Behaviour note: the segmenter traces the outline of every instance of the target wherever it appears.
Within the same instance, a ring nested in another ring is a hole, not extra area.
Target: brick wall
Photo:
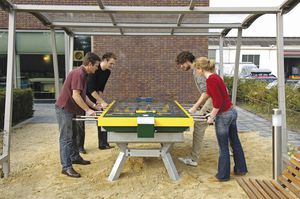
[[[177,68],[174,61],[177,54],[183,50],[189,50],[197,56],[206,56],[208,49],[208,42],[207,37],[193,36],[95,36],[93,42],[95,52],[101,54],[108,51],[116,53],[118,60],[109,80],[105,92],[105,98],[109,100],[140,96],[152,96],[162,98],[176,99],[182,102],[194,102],[199,96],[193,80],[191,71],[184,72]],[[172,1],[168,0],[103,0],[104,5],[163,6],[171,5],[178,6],[185,6],[189,5],[190,0],[176,0]],[[36,0],[14,0],[13,3],[32,4],[57,4],[90,5],[97,5],[97,0],[46,0],[42,1]],[[23,13],[17,13],[17,29],[49,29],[40,23],[36,18],[29,14]],[[7,28],[7,14],[0,10],[0,28]],[[208,6],[208,0],[201,0],[195,5]]]
[[[131,97],[140,96],[151,96],[163,98],[179,99],[181,101],[195,101],[199,96],[192,75],[192,71],[185,72],[180,70],[176,65],[174,61],[177,54],[182,50],[189,50],[193,52],[198,56],[207,54],[207,39],[202,37],[197,37],[191,36],[187,37],[177,36],[126,36],[122,37],[112,36],[98,36],[93,38],[95,46],[94,51],[97,53],[102,54],[107,51],[115,52],[118,58],[116,66],[113,70],[105,91],[106,96],[119,99],[125,96]]]

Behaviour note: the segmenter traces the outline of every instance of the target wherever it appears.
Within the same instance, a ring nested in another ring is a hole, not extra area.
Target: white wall
[[[277,76],[277,52],[275,47],[242,47],[241,50],[240,58],[240,62],[242,62],[242,55],[260,55],[260,68],[266,68],[271,70],[273,74]],[[224,47],[223,50],[223,62],[226,63],[234,63],[235,61],[235,53],[236,55],[235,47]],[[218,48],[209,47],[209,49],[216,49],[216,62],[219,62],[219,52]]]

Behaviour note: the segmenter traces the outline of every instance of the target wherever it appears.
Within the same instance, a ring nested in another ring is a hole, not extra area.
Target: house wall
[[[260,68],[265,68],[270,69],[275,76],[278,76],[277,69],[277,53],[276,46],[265,47],[253,46],[242,46],[241,49],[240,58],[240,62],[242,62],[242,55],[260,55]],[[235,47],[224,47],[223,50],[223,57],[224,63],[234,63],[235,61],[236,49]],[[218,46],[210,46],[209,49],[215,49],[216,55],[216,62],[219,62],[219,53]],[[300,46],[285,46],[285,51],[292,50],[300,50]]]

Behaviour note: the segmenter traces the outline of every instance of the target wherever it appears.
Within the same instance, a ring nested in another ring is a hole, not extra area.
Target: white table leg
[[[171,150],[173,144],[169,143],[162,143],[162,155],[161,153],[162,159],[169,175],[172,180],[176,181],[180,179],[179,175],[176,168],[171,156],[170,152],[170,148]]]
[[[122,170],[127,159],[126,152],[127,147],[127,143],[119,143],[117,144],[120,149],[120,152],[116,161],[114,165],[108,178],[109,181],[113,181],[118,179]]]

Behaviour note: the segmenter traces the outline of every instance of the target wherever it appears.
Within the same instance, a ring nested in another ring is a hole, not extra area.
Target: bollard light
[[[281,174],[282,168],[282,114],[281,110],[277,109],[273,109],[272,122],[272,141],[273,165],[273,179],[277,180],[277,177]]]

